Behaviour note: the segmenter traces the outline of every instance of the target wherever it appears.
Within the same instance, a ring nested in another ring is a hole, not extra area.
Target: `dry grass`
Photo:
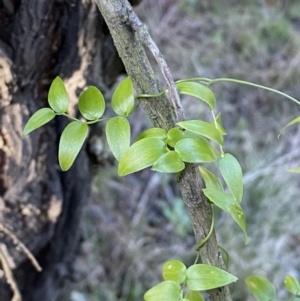
[[[299,278],[300,265],[299,252],[300,230],[297,216],[300,211],[299,192],[299,176],[286,173],[289,167],[300,165],[300,132],[293,128],[277,141],[277,135],[281,127],[298,114],[297,106],[273,94],[238,85],[221,84],[212,86],[218,100],[218,110],[222,111],[224,124],[229,134],[226,139],[226,150],[239,158],[244,170],[245,193],[244,206],[247,217],[250,245],[244,246],[242,234],[226,214],[220,215],[217,226],[220,243],[231,253],[231,271],[242,280],[233,288],[235,300],[251,300],[243,283],[243,278],[252,273],[268,276],[282,294],[284,276],[290,273]],[[125,301],[142,300],[143,293],[152,285],[160,280],[160,267],[164,261],[174,257],[181,258],[189,265],[194,255],[192,249],[194,241],[187,215],[172,177],[158,174],[147,171],[121,179],[117,177],[115,168],[100,172],[95,180],[91,199],[84,211],[82,248],[75,267],[78,282],[72,296],[72,301],[120,300]],[[176,79],[198,76],[212,77],[232,77],[247,80],[280,89],[297,98],[300,94],[300,18],[296,12],[300,10],[299,1],[244,1],[242,6],[239,1],[225,1],[169,0],[144,0],[137,10],[142,19],[146,22],[153,37],[164,54]],[[184,104],[188,116],[194,118],[207,118],[208,114],[203,106],[196,101],[185,99]],[[136,133],[143,127],[143,115],[140,111],[137,118],[142,122],[133,128]]]

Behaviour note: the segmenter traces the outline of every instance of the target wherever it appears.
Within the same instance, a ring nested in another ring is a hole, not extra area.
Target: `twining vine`
[[[117,116],[108,118],[103,117],[105,110],[105,100],[100,90],[94,86],[90,86],[79,95],[78,108],[83,118],[78,119],[67,114],[69,102],[68,94],[61,78],[57,76],[52,83],[48,95],[48,101],[50,108],[43,108],[34,113],[28,121],[22,134],[26,135],[44,125],[60,115],[66,116],[71,120],[62,133],[59,144],[58,157],[59,165],[63,171],[69,170],[73,164],[88,135],[88,125],[106,120],[106,138],[112,153],[118,162],[118,175],[123,176],[151,167],[154,171],[165,173],[176,173],[178,178],[185,167],[186,163],[216,163],[221,176],[221,179],[202,165],[197,166],[206,186],[202,191],[211,204],[212,218],[210,230],[207,236],[194,247],[197,252],[195,263],[187,268],[183,262],[176,260],[172,260],[165,263],[162,269],[163,281],[146,292],[143,298],[147,301],[199,301],[204,300],[200,292],[224,286],[236,281],[237,277],[226,271],[211,265],[198,263],[199,251],[208,240],[214,229],[214,205],[230,214],[245,235],[245,243],[248,242],[245,214],[241,206],[243,195],[243,178],[241,166],[235,157],[231,154],[224,152],[224,136],[226,132],[222,124],[221,113],[215,114],[216,98],[209,86],[218,82],[230,82],[248,85],[270,91],[279,94],[300,105],[299,101],[284,93],[267,87],[244,81],[227,78],[210,79],[201,77],[180,80],[175,82],[176,89],[181,94],[186,94],[195,97],[203,102],[211,112],[211,121],[197,120],[180,120],[174,127],[167,131],[161,128],[151,128],[139,134],[131,145],[131,129],[127,118],[135,111],[139,104],[140,99],[160,96],[170,92],[166,89],[155,95],[147,94],[135,94],[130,77],[125,78],[118,86],[114,92],[111,101],[111,107]],[[246,284],[257,300],[262,301],[268,301],[276,298],[276,293],[272,284],[266,279],[257,275],[251,275],[246,280]],[[290,300],[299,301],[300,286],[297,280],[291,276],[286,276],[285,281],[285,287],[292,295]],[[288,127],[300,122],[299,116],[286,125],[280,133]],[[300,166],[289,171],[300,172]],[[228,253],[220,247],[225,252],[228,260]]]

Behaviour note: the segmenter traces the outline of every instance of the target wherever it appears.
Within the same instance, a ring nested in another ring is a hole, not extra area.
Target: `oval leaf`
[[[186,299],[190,301],[205,301],[202,295],[197,291],[191,291],[193,290],[189,291],[188,291],[185,296]]]
[[[300,287],[299,283],[296,278],[292,277],[294,276],[287,275],[285,278],[284,282],[286,290],[294,295],[299,295],[300,293]]]
[[[212,111],[215,107],[216,103],[216,99],[214,94],[213,93],[208,87],[196,82],[181,82],[176,84],[179,93],[193,96],[203,101],[208,104]]]
[[[106,128],[106,135],[108,144],[113,154],[118,161],[119,161],[122,156],[125,152],[130,146],[130,125],[128,121],[125,117],[123,117],[117,116],[119,117],[114,117],[110,119],[107,123]]]
[[[88,120],[94,120],[98,119],[103,115],[105,108],[105,101],[103,96],[99,89],[93,86],[90,86],[84,91],[80,94],[79,100],[78,104],[79,110],[83,117]]]
[[[118,173],[121,177],[141,170],[150,166],[154,164],[157,159],[167,152],[164,141],[159,138],[145,138],[138,141],[133,144],[123,155],[120,160],[118,168]]]
[[[226,193],[216,189],[208,188],[204,188],[206,189],[202,189],[203,192],[208,199],[217,206],[226,212],[229,213],[243,231],[245,235],[246,245],[248,242],[248,238],[246,228],[246,222],[245,215],[242,209],[233,196],[231,195],[226,194]]]
[[[181,288],[179,284],[173,281],[164,281],[155,286],[146,292],[144,296],[144,300],[147,301],[178,301],[180,297],[181,293]]]
[[[210,265],[202,264],[196,264],[188,268],[186,274],[187,278],[186,279],[186,284],[188,288],[192,290],[198,291],[208,290],[224,286],[236,281],[238,278],[224,270],[218,268]]]
[[[142,139],[147,138],[153,137],[162,139],[166,139],[167,138],[167,134],[166,130],[165,130],[161,128],[152,128],[148,129],[139,134],[135,140],[135,142],[136,142]]]
[[[55,116],[55,114],[53,110],[49,108],[42,108],[34,113],[27,122],[23,131],[23,135],[26,135],[38,128],[42,126],[52,120]]]
[[[219,131],[218,131],[214,125],[200,120],[190,120],[186,121],[178,122],[177,125],[189,131],[208,138],[214,141],[220,145],[222,146],[223,144],[223,137]]]
[[[203,167],[199,166],[199,170],[202,176],[205,183],[205,187],[208,188],[212,188],[217,190],[224,191],[223,187],[221,183],[217,177],[212,173],[208,170]]]
[[[163,155],[153,164],[152,169],[152,170],[164,173],[176,173],[182,171],[185,167],[185,165],[180,158],[179,154],[175,151],[170,151]]]
[[[60,113],[64,113],[67,111],[68,107],[69,100],[67,92],[64,84],[61,78],[57,76],[53,81],[50,87],[48,95],[48,102],[50,106],[55,112]]]
[[[219,169],[230,191],[238,203],[241,203],[243,195],[243,179],[242,170],[240,165],[236,158],[230,154],[226,153],[223,158],[222,157],[219,161]]]
[[[162,272],[162,273],[164,280],[170,280],[175,282],[181,284],[185,281],[186,275],[186,267],[181,261],[177,260],[172,260],[167,262],[163,265]]]
[[[84,123],[77,121],[73,121],[67,125],[62,134],[60,139],[59,146],[59,162],[60,166],[63,171],[67,171],[71,167],[75,160],[87,136],[88,131],[88,127],[86,123]]]
[[[259,301],[271,301],[275,299],[276,297],[276,292],[274,286],[265,278],[261,276],[257,275],[251,275],[245,279],[245,282],[251,292],[255,298]]]
[[[215,161],[219,158],[219,155],[209,142],[204,139],[198,138],[200,139],[187,138],[182,140],[181,140],[175,145],[175,149],[179,154],[182,161],[190,163],[212,162]]]
[[[279,139],[280,136],[286,128],[293,125],[297,123],[300,123],[300,116],[296,118],[291,121],[285,126],[282,128],[278,136]]]
[[[127,116],[131,114],[134,109],[134,103],[133,86],[130,77],[126,77],[117,87],[113,94],[111,102],[112,108],[115,112],[116,114],[121,115]]]
[[[174,127],[169,130],[167,136],[167,143],[172,147],[174,147],[178,141],[188,138],[196,138],[200,136],[195,135],[195,134],[188,131],[183,130],[178,127]]]

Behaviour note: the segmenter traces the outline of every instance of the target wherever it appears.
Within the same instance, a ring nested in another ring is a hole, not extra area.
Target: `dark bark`
[[[79,93],[88,85],[93,84],[104,90],[114,82],[115,78],[124,68],[117,55],[105,24],[92,0],[7,0],[0,3],[0,223],[15,234],[37,258],[44,270],[40,273],[36,272],[27,258],[12,242],[10,238],[0,232],[0,241],[6,245],[10,256],[15,265],[14,274],[25,301],[46,300],[63,300],[63,289],[70,274],[79,236],[78,227],[82,204],[88,197],[90,174],[87,152],[85,146],[71,170],[65,173],[60,171],[57,161],[57,147],[60,134],[66,123],[66,119],[58,117],[52,122],[24,138],[22,136],[22,130],[29,117],[39,108],[47,106],[47,93],[50,84],[56,75],[60,75],[65,82],[70,98],[70,112],[74,112],[74,104]],[[11,292],[3,276],[0,280],[0,301],[11,301]]]
[[[109,28],[117,49],[128,74],[132,79],[138,93],[151,94],[157,94],[160,89],[143,47],[142,42],[143,37],[139,33],[141,26],[127,0],[96,0],[98,6]],[[211,225],[211,214],[208,201],[202,192],[203,183],[197,167],[193,165],[187,165],[186,169],[182,172],[179,182],[182,195],[187,207],[192,220],[196,240],[200,242],[207,236]],[[163,96],[158,98],[154,98],[143,101],[144,108],[147,114],[152,121],[154,126],[168,129],[174,126],[174,108],[168,103],[167,98]],[[214,232],[201,250],[201,258],[204,263],[213,265],[221,268],[225,268],[223,260],[218,248],[215,234]],[[208,291],[211,301],[231,301],[231,297],[228,286]]]

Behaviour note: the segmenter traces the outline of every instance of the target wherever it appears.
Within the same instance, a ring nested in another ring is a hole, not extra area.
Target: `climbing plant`
[[[204,300],[200,292],[224,286],[236,281],[237,277],[224,270],[211,265],[198,263],[199,259],[199,251],[209,239],[214,229],[214,206],[218,207],[229,214],[244,233],[246,244],[248,241],[245,215],[241,205],[243,197],[243,178],[241,166],[233,155],[225,152],[224,136],[226,132],[222,124],[221,112],[216,112],[216,97],[210,88],[212,84],[223,81],[248,85],[274,92],[293,101],[299,105],[299,101],[294,98],[279,91],[263,86],[239,80],[226,78],[211,79],[203,78],[193,78],[176,81],[175,86],[180,94],[186,94],[196,98],[207,107],[211,114],[211,120],[185,120],[177,122],[175,126],[168,130],[156,127],[145,130],[132,140],[130,124],[127,118],[134,113],[142,98],[151,98],[169,93],[168,88],[155,95],[135,94],[131,78],[127,77],[120,83],[112,95],[111,106],[116,115],[112,117],[105,117],[106,102],[101,92],[97,87],[91,86],[80,94],[78,102],[78,109],[82,116],[78,118],[68,115],[69,97],[61,77],[56,77],[52,83],[48,95],[48,102],[50,107],[40,109],[31,116],[22,133],[26,135],[51,121],[57,116],[62,115],[70,119],[70,123],[66,126],[61,135],[58,152],[58,162],[63,171],[69,170],[74,162],[88,135],[89,125],[98,122],[106,122],[106,138],[111,151],[118,163],[118,176],[125,176],[139,171],[149,167],[154,171],[164,173],[175,173],[178,180],[187,163],[196,163],[206,186],[202,190],[210,203],[212,219],[210,230],[206,237],[195,246],[196,256],[194,264],[187,268],[183,262],[176,260],[171,260],[165,263],[162,269],[163,281],[146,292],[143,298],[147,301],[188,301],[195,301]],[[253,275],[246,278],[246,283],[255,298],[260,301],[267,301],[276,299],[275,289],[267,279],[257,275]],[[286,290],[292,294],[291,300],[299,301],[300,286],[297,280],[291,276],[286,276],[285,281]],[[285,125],[279,135],[288,127],[300,122],[300,116]],[[220,177],[212,172],[209,167],[210,163],[216,165],[219,171]],[[300,167],[289,170],[293,172],[300,172]],[[228,258],[228,253],[221,246],[220,248]]]

